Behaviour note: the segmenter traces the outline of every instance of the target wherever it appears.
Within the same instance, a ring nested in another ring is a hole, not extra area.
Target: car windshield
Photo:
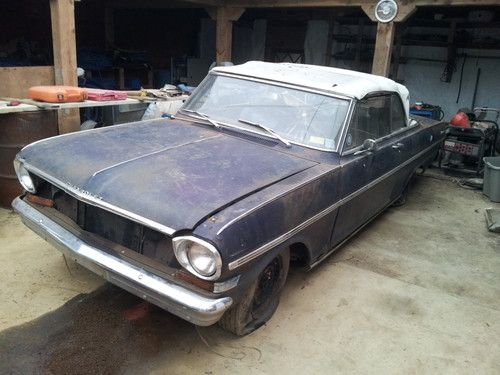
[[[334,151],[337,150],[342,126],[346,118],[350,102],[349,100],[277,85],[218,75],[211,74],[198,88],[183,108],[193,113],[202,113],[212,120],[273,136],[272,132],[265,132],[264,127],[269,129],[285,140],[311,147]]]

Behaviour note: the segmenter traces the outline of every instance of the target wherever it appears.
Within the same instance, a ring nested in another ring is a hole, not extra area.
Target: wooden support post
[[[232,42],[233,22],[239,19],[245,10],[245,8],[230,7],[218,7],[215,9],[207,9],[207,11],[212,18],[216,20],[216,62],[219,64],[225,61],[231,61],[232,55]]]
[[[408,3],[400,6],[394,21],[387,23],[378,22],[377,33],[374,56],[372,68],[372,74],[381,75],[387,77],[389,74],[391,64],[392,48],[395,32],[395,22],[402,22],[409,18],[416,10],[416,3]],[[373,21],[377,22],[374,11],[376,2],[363,4],[361,6],[366,15]]]
[[[55,85],[62,85],[77,86],[77,71],[75,29],[74,6],[74,0],[50,0],[54,64]],[[80,118],[78,109],[65,109],[58,111],[58,115],[59,133],[61,134],[80,130]]]
[[[386,23],[380,23],[379,21],[377,29],[377,35],[375,47],[372,69],[372,74],[380,75],[386,77],[387,77],[389,73],[392,53],[392,46],[393,44],[395,27],[394,22]]]

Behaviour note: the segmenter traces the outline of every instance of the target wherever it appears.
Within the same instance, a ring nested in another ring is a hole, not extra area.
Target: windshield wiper
[[[259,123],[258,123],[243,119],[238,119],[239,122],[254,126],[263,130],[264,130],[274,138],[277,139],[283,143],[288,147],[291,147],[291,143],[287,140],[280,136],[280,135],[270,128],[266,126]]]
[[[211,124],[216,128],[218,129],[222,127],[219,123],[212,119],[207,115],[201,112],[193,110],[185,109],[181,109],[182,112],[186,112],[192,114],[194,114],[209,122]]]

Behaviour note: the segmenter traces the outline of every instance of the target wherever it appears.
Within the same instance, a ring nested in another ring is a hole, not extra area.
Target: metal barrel
[[[18,112],[0,115],[0,206],[9,208],[13,199],[17,196],[21,194],[23,190],[17,179],[13,165],[13,161],[16,154],[26,145],[38,140],[49,137],[54,136],[58,134],[57,111],[45,111]]]

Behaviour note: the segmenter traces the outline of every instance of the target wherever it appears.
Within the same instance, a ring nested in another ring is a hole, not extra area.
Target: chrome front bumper
[[[227,309],[231,306],[233,300],[229,297],[224,297],[213,299],[205,297],[125,261],[87,243],[19,198],[15,198],[11,206],[19,213],[25,225],[61,251],[65,255],[114,284],[188,321],[201,326],[206,326],[216,323]]]

